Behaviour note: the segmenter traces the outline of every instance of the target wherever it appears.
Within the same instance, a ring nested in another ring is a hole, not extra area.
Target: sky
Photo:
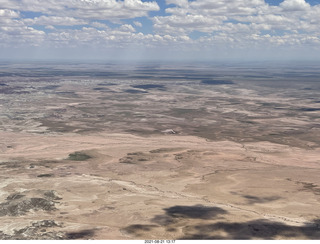
[[[171,60],[175,61],[184,60],[193,61],[226,60],[320,60],[320,0],[138,0],[0,0],[0,59],[5,60],[15,59],[100,60],[137,60]]]

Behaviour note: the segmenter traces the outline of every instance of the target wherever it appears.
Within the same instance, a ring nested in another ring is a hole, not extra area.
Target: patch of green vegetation
[[[68,160],[77,161],[84,161],[89,159],[92,158],[92,157],[82,152],[76,152],[69,154],[69,157],[67,158]]]
[[[54,175],[52,174],[39,174],[41,175],[36,176],[40,178],[45,177],[51,177]]]

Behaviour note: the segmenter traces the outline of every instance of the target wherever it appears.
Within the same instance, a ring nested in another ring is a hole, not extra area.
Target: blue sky
[[[319,59],[320,43],[320,0],[227,0],[99,0],[0,0],[0,59],[62,59],[137,60],[229,60],[238,59],[242,60],[287,59],[304,59],[308,60]]]

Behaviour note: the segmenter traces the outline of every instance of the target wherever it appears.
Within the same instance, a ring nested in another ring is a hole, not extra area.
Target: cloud
[[[143,26],[141,22],[137,21],[135,21],[133,22],[135,26],[140,27],[142,27]]]
[[[166,0],[166,3],[167,5],[172,4],[182,7],[186,7],[189,3],[188,4],[188,0]]]
[[[46,29],[51,30],[55,30],[56,28],[55,27],[51,25],[49,25],[45,26]]]
[[[284,0],[280,5],[281,8],[282,6],[283,11],[305,11],[310,9],[310,5],[303,0]]]
[[[60,26],[65,26],[84,25],[88,23],[88,22],[84,20],[78,19],[72,17],[68,17],[50,16],[42,16],[32,19],[26,19],[24,20],[26,24],[31,25],[42,25],[47,26],[45,25]]]
[[[85,47],[89,48],[94,47],[102,49],[145,49],[160,50],[161,54],[166,52],[170,53],[174,50],[190,53],[215,53],[246,52],[256,50],[279,50],[283,48],[318,50],[320,42],[320,4],[312,6],[304,0],[284,0],[276,6],[271,6],[263,0],[188,0],[166,0],[165,14],[153,12],[152,17],[149,16],[151,11],[160,11],[159,6],[155,0],[144,1],[138,0],[49,0],[45,1],[35,0],[0,0],[0,32],[0,47],[33,46],[40,46],[48,48],[73,48],[81,50]],[[36,13],[34,18],[29,12]],[[150,19],[153,26],[150,26]]]
[[[141,35],[136,38],[133,34],[136,30],[131,24],[120,24],[119,27],[111,28],[106,24],[98,21],[105,20],[116,23],[121,23],[121,20],[147,16],[150,11],[158,11],[160,9],[156,1],[126,0],[74,0],[70,1],[58,0],[49,0],[45,1],[35,0],[0,0],[0,6],[5,9],[0,9],[0,46],[18,46],[23,45],[28,46],[35,46],[42,45],[48,47],[51,45],[54,47],[74,47],[83,45],[87,43],[92,44],[104,45],[112,43],[120,46],[124,43],[141,39]],[[41,16],[32,18],[25,18],[29,12],[37,13]],[[68,26],[72,28],[65,28],[61,30],[56,26]],[[43,25],[45,31],[36,29]],[[143,25],[139,22],[135,22],[138,27]],[[76,29],[72,27],[77,26]]]
[[[95,21],[90,24],[92,27],[105,29],[109,29],[109,26],[103,23],[97,22]]]
[[[299,45],[304,42],[305,37],[302,33],[309,32],[310,40],[318,43],[320,30],[318,25],[320,18],[320,5],[311,6],[303,0],[285,0],[277,6],[268,5],[264,0],[250,0],[246,1],[232,0],[226,1],[218,0],[214,1],[208,0],[196,0],[192,1],[174,0],[166,0],[167,4],[175,4],[169,6],[165,11],[171,15],[165,16],[157,16],[153,17],[154,26],[156,33],[163,35],[167,34],[172,35],[189,35],[195,31],[202,32],[207,38],[208,43],[214,43],[214,41],[222,40],[231,44],[235,42],[250,47],[252,39],[257,44],[265,45],[266,40],[272,44],[295,45]],[[292,36],[291,40],[288,36]],[[266,31],[269,36],[266,36]]]
[[[122,25],[119,29],[120,31],[127,32],[135,32],[135,30],[133,26],[128,24],[124,24],[126,25]]]
[[[19,12],[14,11],[9,9],[0,9],[0,18],[16,18],[20,17],[20,16]]]
[[[103,19],[108,20],[127,19],[145,16],[147,16],[149,11],[157,11],[160,9],[158,5],[155,1],[149,2],[143,2],[140,0],[125,0],[121,1],[111,0],[74,0],[70,1],[58,0],[49,0],[45,1],[35,0],[0,0],[0,5],[1,7],[13,10],[37,12],[41,13],[44,15],[51,15],[63,17],[69,17],[87,19]]]
[[[206,0],[185,1],[173,0],[168,0],[166,4],[175,4],[175,6],[167,8],[166,12],[170,14],[169,16],[154,16],[153,21],[155,26],[155,30],[159,33],[189,33],[195,30],[208,33],[221,30],[227,21],[231,21],[238,17],[251,16],[256,15],[268,6],[263,0],[256,0],[240,1],[234,0],[226,1],[218,0],[214,1]]]
[[[35,46],[40,46],[45,38],[46,35],[44,31],[37,30],[31,27],[27,27],[22,25],[18,26],[18,25],[13,27],[7,26],[6,27],[0,26],[0,33],[1,31],[0,39],[1,47],[11,47],[18,48],[16,47]]]

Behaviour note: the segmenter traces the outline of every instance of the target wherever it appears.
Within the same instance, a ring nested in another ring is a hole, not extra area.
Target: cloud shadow
[[[127,233],[142,238],[154,237],[155,234],[164,229],[168,234],[177,233],[177,239],[186,240],[209,240],[213,239],[224,240],[240,240],[261,239],[265,240],[282,239],[320,239],[320,220],[317,219],[310,223],[307,223],[301,226],[292,226],[284,223],[263,219],[259,219],[241,222],[233,221],[227,220],[222,216],[230,213],[220,207],[210,207],[201,205],[187,206],[176,205],[168,208],[164,208],[165,214],[154,216],[150,221],[155,224],[143,225],[138,224],[128,226],[123,229]],[[253,203],[275,200],[273,199],[257,199],[251,196],[247,196],[248,200]]]

